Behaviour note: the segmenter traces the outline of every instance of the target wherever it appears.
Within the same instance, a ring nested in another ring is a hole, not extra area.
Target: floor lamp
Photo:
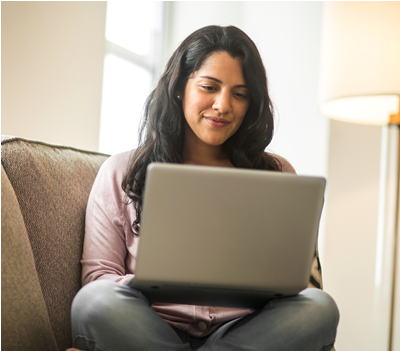
[[[348,122],[382,125],[382,140],[380,182],[380,191],[375,272],[374,305],[374,334],[372,339],[375,344],[372,349],[386,351],[400,351],[400,251],[399,214],[400,120],[400,2],[325,2],[322,42],[320,86],[320,110],[325,116]]]

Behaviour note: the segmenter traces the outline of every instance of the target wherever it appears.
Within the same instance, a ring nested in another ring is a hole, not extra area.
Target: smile
[[[223,118],[213,117],[204,117],[207,122],[212,126],[217,128],[221,128],[225,127],[231,123],[231,122]]]

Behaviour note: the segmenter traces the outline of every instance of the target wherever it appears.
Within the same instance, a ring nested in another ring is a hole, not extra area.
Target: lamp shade
[[[350,122],[382,125],[389,123],[390,115],[395,115],[399,113],[400,80],[400,2],[362,2],[326,2],[322,35],[322,45],[320,79],[320,109],[323,114],[329,117]]]

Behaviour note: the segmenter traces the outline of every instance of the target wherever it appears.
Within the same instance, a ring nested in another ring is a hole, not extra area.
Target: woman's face
[[[200,69],[190,76],[183,93],[182,103],[184,115],[187,123],[185,137],[195,138],[203,144],[213,146],[217,146],[221,145],[238,130],[249,107],[249,98],[246,83],[244,78],[241,58],[232,58],[227,52],[216,52],[208,57],[204,62]]]

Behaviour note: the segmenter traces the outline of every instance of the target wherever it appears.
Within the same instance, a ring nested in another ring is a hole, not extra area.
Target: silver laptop
[[[319,224],[324,199],[325,179],[320,177],[299,176],[278,172],[216,167],[153,163],[149,165],[147,172],[135,279],[132,283],[144,293],[151,302],[163,302],[230,307],[259,308],[271,299],[298,294],[302,290],[307,287],[316,243]]]

